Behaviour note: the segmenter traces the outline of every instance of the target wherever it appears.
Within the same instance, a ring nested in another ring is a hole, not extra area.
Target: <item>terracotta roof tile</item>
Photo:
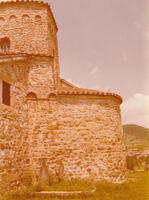
[[[122,97],[114,93],[100,91],[87,89],[77,88],[66,88],[62,87],[58,90],[58,94],[61,95],[84,95],[99,96],[112,96],[116,98],[122,103]]]

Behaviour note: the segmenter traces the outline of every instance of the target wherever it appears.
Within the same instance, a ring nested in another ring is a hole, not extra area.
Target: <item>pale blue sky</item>
[[[60,64],[61,76],[67,80],[81,87],[97,89],[102,90],[106,90],[110,89],[111,92],[115,92],[121,95],[124,100],[124,104],[122,107],[122,115],[124,123],[135,123],[149,127],[149,107],[147,103],[149,100],[149,69],[148,65],[149,61],[149,0],[69,0],[49,0],[51,6],[59,29],[58,33]]]

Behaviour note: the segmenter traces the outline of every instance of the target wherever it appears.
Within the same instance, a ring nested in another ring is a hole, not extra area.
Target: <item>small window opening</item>
[[[55,98],[56,96],[57,95],[53,92],[51,92],[48,97],[51,98]]]
[[[11,15],[9,19],[10,19],[11,22],[13,22],[17,21],[17,17],[15,15]]]
[[[0,41],[0,48],[2,53],[8,53],[10,48],[10,39],[7,37],[3,37],[5,38],[1,38]]]
[[[35,93],[31,92],[27,94],[27,98],[30,99],[34,100],[38,98],[37,97]]]
[[[40,15],[36,15],[35,17],[35,21],[37,24],[41,24],[42,23],[41,16]]]
[[[30,19],[29,15],[25,14],[22,16],[23,20],[24,23],[28,23]]]
[[[6,105],[10,106],[10,84],[4,81],[2,83],[2,103]]]

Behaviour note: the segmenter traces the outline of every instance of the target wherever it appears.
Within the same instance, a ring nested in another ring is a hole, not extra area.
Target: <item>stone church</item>
[[[63,163],[65,177],[82,178],[92,178],[96,180],[106,179],[115,182],[119,182],[125,179],[126,169],[125,149],[121,121],[120,105],[123,99],[118,95],[113,93],[79,88],[73,85],[60,77],[60,73],[57,38],[57,33],[58,29],[51,9],[47,2],[28,0],[15,0],[17,1],[0,2],[0,156],[0,175],[14,174],[16,173],[21,174],[25,168],[30,168],[38,178],[41,165],[42,159],[46,159],[46,165],[51,173],[56,174],[55,170],[59,167],[59,163]]]

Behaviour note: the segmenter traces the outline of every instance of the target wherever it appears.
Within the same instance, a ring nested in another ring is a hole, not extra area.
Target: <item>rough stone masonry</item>
[[[122,99],[119,95],[107,92],[98,91],[79,88],[60,78],[57,39],[57,33],[58,29],[50,7],[47,3],[41,1],[27,0],[0,2],[0,156],[0,176],[4,176],[11,173],[21,174],[25,168],[30,168],[37,178],[39,176],[42,160],[46,158],[46,164],[50,172],[55,174],[61,162],[64,167],[64,174],[66,177],[83,178],[91,178],[97,180],[106,179],[115,182],[120,182],[125,179],[126,169],[126,158],[121,121],[120,106]]]

